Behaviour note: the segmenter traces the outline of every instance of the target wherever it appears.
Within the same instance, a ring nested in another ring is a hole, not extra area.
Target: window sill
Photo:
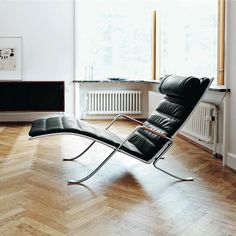
[[[105,79],[107,80],[74,80],[73,83],[141,83],[156,84],[160,84],[160,81],[158,80],[111,80]],[[218,85],[214,84],[212,85],[211,85],[209,89],[210,91],[219,92],[230,92],[230,89],[226,88],[226,86],[222,85]]]
[[[209,89],[210,91],[221,92],[230,92],[230,89],[228,88],[225,87],[227,86],[221,85],[212,84]]]
[[[161,81],[155,80],[117,80],[119,79],[115,80],[111,80],[107,79],[105,80],[75,80],[72,82],[77,83],[146,83],[159,84],[160,82]]]

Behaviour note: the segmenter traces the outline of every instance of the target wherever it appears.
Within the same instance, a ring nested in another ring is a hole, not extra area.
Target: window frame
[[[217,56],[218,58],[217,63],[217,85],[225,85],[225,62],[225,0],[218,0],[218,39]]]
[[[225,4],[225,0],[218,0],[218,24],[217,45],[217,64],[216,79],[217,85],[225,85],[225,8],[226,8]],[[152,45],[152,67],[153,65],[152,76],[153,80],[159,80],[160,78],[160,48],[159,31],[158,16],[156,11],[153,12],[152,39],[153,40]]]

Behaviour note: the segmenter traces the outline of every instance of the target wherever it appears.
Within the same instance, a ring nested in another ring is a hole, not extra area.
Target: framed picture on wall
[[[22,42],[22,38],[20,37],[0,37],[0,80],[6,80],[4,81],[15,80],[21,80],[21,72]]]

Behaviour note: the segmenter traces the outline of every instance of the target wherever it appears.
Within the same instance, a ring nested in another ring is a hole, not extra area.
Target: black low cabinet
[[[17,82],[0,82],[0,111],[53,111],[64,112],[64,81],[25,81]]]

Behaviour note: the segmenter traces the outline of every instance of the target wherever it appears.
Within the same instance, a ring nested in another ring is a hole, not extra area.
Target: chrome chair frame
[[[157,166],[157,162],[161,159],[162,155],[172,146],[172,139],[168,137],[163,133],[165,132],[161,132],[153,127],[151,128],[147,126],[146,125],[144,121],[144,123],[140,121],[128,116],[123,114],[119,114],[118,116],[114,118],[110,124],[106,127],[107,131],[118,119],[122,117],[127,119],[138,124],[139,124],[123,141],[120,145],[116,148],[113,147],[114,150],[103,160],[97,168],[96,168],[89,174],[83,178],[76,180],[68,180],[68,184],[79,184],[89,179],[90,178],[101,169],[102,166],[117,152],[123,152],[128,155],[137,159],[138,158],[134,156],[127,153],[120,149],[122,145],[126,142],[135,131],[141,127],[144,129],[157,135],[168,140],[166,147],[158,153],[148,162],[146,162],[147,164],[151,162],[155,159],[153,163],[153,166],[164,173],[169,175],[179,180],[184,181],[193,181],[192,177],[183,178],[175,175],[165,170],[164,170]],[[83,155],[85,153],[95,144],[96,140],[94,140],[89,146],[78,155],[76,157],[70,158],[64,158],[63,161],[72,161],[77,159]],[[108,146],[111,146],[104,143],[102,143]]]
[[[192,177],[183,178],[175,175],[165,170],[164,170],[157,166],[157,162],[161,159],[165,159],[161,156],[172,146],[172,138],[167,137],[164,132],[162,132],[153,126],[148,125],[144,122],[135,119],[124,114],[119,114],[119,115],[115,117],[105,129],[107,130],[120,118],[124,118],[128,120],[136,123],[139,124],[120,144],[119,146],[115,148],[115,147],[108,144],[99,140],[96,140],[90,137],[83,135],[71,133],[72,134],[87,138],[93,140],[91,144],[88,145],[81,153],[76,156],[72,158],[64,158],[63,161],[73,161],[79,158],[89,150],[96,142],[101,143],[113,149],[113,151],[96,167],[93,171],[83,178],[79,179],[71,179],[67,180],[68,184],[79,184],[89,179],[99,171],[108,161],[116,152],[120,152],[130,156],[143,162],[147,164],[150,164],[153,160],[153,166],[164,173],[169,175],[179,180],[184,181],[193,181]],[[140,128],[140,127],[159,136],[168,140],[168,141],[159,152],[154,155],[152,159],[148,161],[148,162],[141,159],[124,151],[124,150],[120,149],[123,144],[127,141],[136,130]],[[64,133],[54,133],[56,134],[51,134],[41,135],[34,137],[30,137],[30,141],[31,140],[42,137],[64,134]],[[66,135],[71,134],[69,133],[65,133]]]

